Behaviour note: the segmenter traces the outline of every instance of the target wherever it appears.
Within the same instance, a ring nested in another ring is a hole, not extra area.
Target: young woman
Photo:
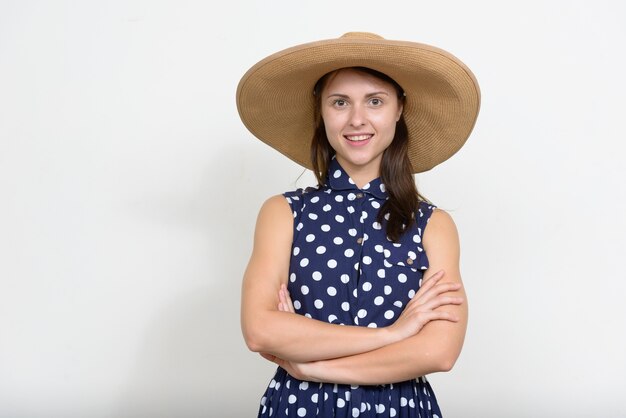
[[[450,370],[461,352],[467,323],[467,304],[459,270],[459,241],[452,217],[425,200],[417,191],[412,174],[427,170],[452,156],[464,143],[472,130],[479,108],[479,90],[473,75],[459,60],[442,50],[417,43],[385,40],[374,34],[350,33],[338,39],[302,45],[272,55],[251,68],[238,85],[237,100],[240,116],[251,132],[287,156],[314,171],[319,185],[272,197],[265,202],[258,216],[253,252],[244,278],[242,297],[242,329],[248,347],[279,366],[260,402],[259,416],[332,417],[441,417],[440,409],[425,374]]]

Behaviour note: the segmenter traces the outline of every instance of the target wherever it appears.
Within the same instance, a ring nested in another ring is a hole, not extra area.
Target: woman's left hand
[[[319,362],[299,363],[282,359],[273,355],[266,353],[260,353],[261,356],[270,361],[276,364],[287,371],[288,374],[297,379],[305,381],[315,381],[311,373]]]

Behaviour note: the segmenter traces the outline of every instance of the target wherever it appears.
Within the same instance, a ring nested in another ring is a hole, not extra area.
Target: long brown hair
[[[377,218],[378,222],[386,226],[387,237],[396,243],[402,234],[415,223],[415,214],[418,209],[419,200],[427,200],[418,193],[412,172],[412,168],[408,155],[408,130],[402,114],[396,125],[394,138],[389,146],[383,153],[380,170],[381,174],[381,180],[385,186],[388,198],[379,210]],[[324,123],[321,113],[321,93],[328,82],[331,75],[340,70],[336,70],[325,75],[319,79],[314,88],[315,100],[315,129],[311,146],[311,160],[316,178],[320,187],[326,184],[328,167],[335,153],[328,140]],[[404,104],[404,91],[395,81],[385,74],[365,67],[351,67],[351,69],[373,76],[394,86],[400,104]]]

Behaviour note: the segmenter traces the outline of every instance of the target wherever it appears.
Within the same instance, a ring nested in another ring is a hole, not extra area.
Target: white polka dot
[[[331,210],[332,208],[330,204],[325,204],[327,205],[324,205],[322,209],[323,209],[324,212],[327,212]]]
[[[296,300],[294,301],[293,302],[294,307],[297,311],[298,310],[301,308],[301,304],[300,301]]]
[[[337,398],[337,407],[339,408],[343,408],[345,405],[345,400],[341,398]]]
[[[328,316],[328,322],[331,323],[337,320],[338,319],[336,315],[332,314]]]
[[[411,289],[408,293],[408,297],[412,299],[415,295],[416,291],[415,293],[415,290]]]
[[[300,248],[298,247],[294,247],[293,250],[293,255],[296,256],[300,253]]]
[[[391,262],[390,264],[386,259],[384,260],[383,261],[383,265],[387,268],[391,268],[392,266]]]
[[[288,403],[291,404],[295,403],[297,401],[297,397],[295,395],[291,394],[288,398]]]
[[[318,395],[319,394],[315,393],[311,396],[311,400],[313,403],[317,403],[318,401]]]
[[[303,224],[301,222],[297,225],[296,229],[299,231],[303,228]]]
[[[333,174],[334,179],[335,178],[339,178],[341,176],[341,172],[338,168]]]
[[[327,292],[329,296],[335,296],[337,293],[337,291],[335,287],[330,286],[330,287],[327,288]]]
[[[413,236],[413,241],[416,243],[421,243],[421,239],[419,235],[418,236],[417,234]]]
[[[344,198],[343,200],[343,196],[339,195],[338,194],[335,198],[336,201],[339,202],[343,202]]]
[[[413,259],[414,261],[417,257],[417,256],[415,252],[411,251],[409,251],[408,254],[409,258]]]
[[[334,244],[339,245],[341,245],[343,243],[343,239],[340,237],[335,237],[333,240]]]
[[[317,298],[314,302],[314,306],[318,309],[324,308],[323,307],[324,305],[322,300],[318,299]]]
[[[376,413],[381,414],[385,412],[385,406],[381,404],[377,404],[376,406],[375,404],[375,409]]]
[[[350,214],[352,214],[356,211],[355,210],[353,206],[349,206],[348,205],[347,210]]]
[[[349,303],[347,302],[343,302],[341,305],[342,310],[347,311],[345,312],[349,311],[350,307]]]
[[[314,271],[312,275],[313,280],[317,281],[321,280],[322,276],[321,272],[317,271]]]
[[[309,213],[308,216],[311,220],[316,220],[318,219],[318,215],[314,213]]]
[[[385,278],[385,270],[383,269],[379,269],[377,272],[378,277],[381,278]]]
[[[344,255],[347,257],[352,257],[354,254],[354,250],[353,250],[349,248],[345,250]]]
[[[387,258],[389,258],[391,255],[390,251],[388,249],[384,249],[384,256]]]
[[[326,247],[322,246],[319,246],[318,248],[317,246],[316,253],[322,255],[320,254],[324,254],[326,251]]]
[[[300,262],[300,266],[302,267],[306,267],[309,263],[309,260],[307,258],[303,258]]]
[[[383,251],[383,246],[379,244],[378,244],[374,246],[375,251],[379,253],[382,253]]]
[[[336,215],[335,218],[335,220],[339,223],[343,223],[344,221],[344,217],[340,215]]]
[[[415,403],[413,399],[410,399],[409,402],[409,407],[411,408],[415,408]]]
[[[373,322],[369,324],[366,326],[369,328],[377,328],[377,324]]]
[[[293,282],[291,283],[295,282],[296,278],[296,277],[295,273],[291,273],[290,276],[290,282]]]
[[[403,304],[401,301],[395,301],[394,303],[394,307],[395,306],[399,308],[402,308]]]
[[[350,279],[349,275],[345,274],[342,274],[340,278],[342,282],[342,283],[346,284],[348,283]]]
[[[374,304],[378,306],[382,305],[384,301],[384,298],[381,296],[377,296],[374,300]]]
[[[398,281],[401,283],[405,283],[407,281],[407,277],[404,273],[400,273],[398,276]]]
[[[364,282],[362,286],[362,289],[365,291],[370,291],[372,288],[372,284],[369,282]]]
[[[276,381],[273,379],[272,378],[269,384],[269,388],[274,388],[276,385]]]
[[[390,415],[388,415],[392,418],[396,416],[396,410],[394,408],[390,408]]]
[[[367,311],[364,309],[360,309],[357,314],[358,317],[361,318],[365,318],[367,315]]]
[[[380,203],[376,201],[372,201],[371,204],[372,207],[376,209],[379,209],[381,207]]]
[[[361,410],[359,411],[364,412],[367,408],[367,406],[365,402],[361,402]]]
[[[352,417],[354,418],[359,417],[360,413],[359,409],[357,408],[353,408],[352,411]]]
[[[391,286],[387,285],[384,288],[384,294],[387,295],[391,294],[392,290]]]
[[[335,268],[337,265],[337,261],[333,259],[329,259],[331,260],[328,260],[327,265],[329,268]]]
[[[371,257],[367,256],[364,256],[362,260],[365,265],[368,265],[372,263],[372,261]]]
[[[315,235],[313,234],[308,234],[305,238],[305,239],[307,242],[311,242],[315,240]]]
[[[358,298],[358,289],[356,288],[354,289],[353,290],[353,294],[354,298]]]
[[[352,193],[349,193],[347,197],[348,199],[348,200],[352,201],[356,199],[356,195],[355,194],[351,192]]]
[[[385,185],[384,184],[380,184],[380,188],[381,192],[385,193],[386,191]]]
[[[307,390],[309,385],[307,381],[302,381],[299,386],[299,389],[302,390]]]
[[[331,227],[327,224],[325,224],[320,227],[320,228],[323,232],[327,232],[330,231]]]
[[[348,231],[349,235],[354,237],[355,236],[357,235],[357,230],[353,228],[350,228]]]
[[[372,227],[376,230],[381,230],[382,228],[381,224],[378,222],[374,222],[372,225]]]
[[[400,399],[400,406],[406,406],[407,402],[408,403],[405,397],[403,395]]]
[[[301,292],[303,295],[307,295],[309,292],[309,287],[305,285],[302,285],[301,288]]]
[[[302,417],[306,416],[307,412],[305,408],[303,407],[302,407],[297,410],[297,413],[299,417]]]
[[[393,311],[392,310],[388,310],[384,313],[384,317],[387,319],[392,319],[394,316],[395,315]]]

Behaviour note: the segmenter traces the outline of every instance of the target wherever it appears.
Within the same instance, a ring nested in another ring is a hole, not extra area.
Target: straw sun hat
[[[403,114],[409,131],[409,156],[414,173],[426,171],[448,159],[462,147],[472,131],[480,107],[480,91],[474,75],[464,64],[451,54],[436,47],[413,42],[387,40],[375,34],[352,31],[338,38],[298,45],[270,55],[250,68],[240,81],[237,90],[237,107],[243,123],[255,136],[302,166],[311,169],[310,146],[314,130],[314,113],[315,99],[313,93],[316,82],[327,73],[345,67],[367,67],[388,75],[402,87],[406,95]]]

